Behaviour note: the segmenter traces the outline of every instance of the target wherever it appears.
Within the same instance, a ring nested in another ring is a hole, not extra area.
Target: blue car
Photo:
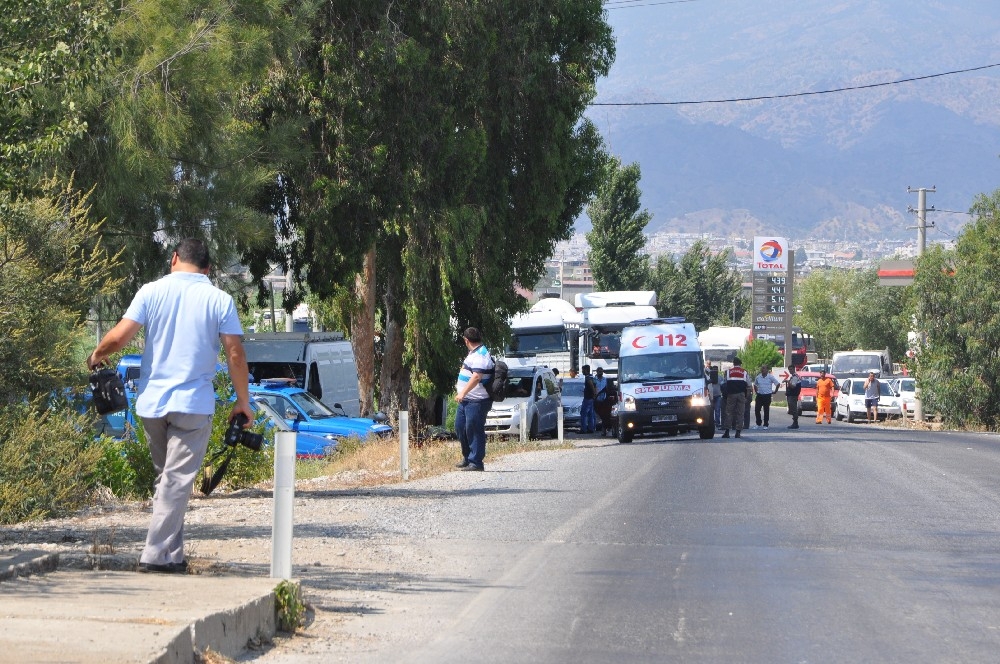
[[[313,433],[301,432],[296,432],[296,457],[300,459],[315,458],[321,458],[334,449],[342,437],[331,434],[322,435]],[[265,397],[252,397],[251,406],[258,415],[258,420],[265,419],[268,427],[280,431],[295,431],[283,418],[278,412],[271,407]]]
[[[387,437],[393,435],[393,428],[384,423],[384,415],[376,415],[377,419],[348,417],[346,413],[334,411],[305,390],[296,386],[293,379],[270,379],[249,385],[251,400],[260,404],[264,403],[282,416],[286,423],[297,432],[323,436],[330,435],[340,438],[357,437],[364,440],[376,437]]]

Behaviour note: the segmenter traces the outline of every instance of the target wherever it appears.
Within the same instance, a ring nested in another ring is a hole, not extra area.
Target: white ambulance
[[[704,360],[694,325],[681,318],[655,318],[635,321],[622,330],[620,360],[618,377],[619,393],[617,430],[620,443],[630,443],[635,435],[650,433],[664,433],[672,435],[696,429],[702,439],[712,439],[715,431],[710,388],[705,372]]]

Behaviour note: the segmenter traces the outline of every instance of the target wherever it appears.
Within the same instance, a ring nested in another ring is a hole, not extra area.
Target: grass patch
[[[394,437],[361,444],[357,439],[343,443],[330,455],[322,459],[299,460],[296,464],[296,479],[305,480],[326,477],[336,477],[338,483],[347,486],[372,486],[401,481],[399,439]],[[434,476],[453,471],[455,465],[461,458],[460,445],[457,440],[430,440],[418,445],[411,443],[409,451],[409,476],[411,480]],[[517,437],[488,436],[486,463],[506,455],[530,451],[574,448],[568,441],[561,444],[556,440],[530,440],[522,444]]]

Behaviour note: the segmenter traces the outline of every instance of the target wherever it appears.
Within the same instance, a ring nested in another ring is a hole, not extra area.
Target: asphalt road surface
[[[410,610],[395,613],[388,605],[371,612],[387,615],[381,627],[373,615],[369,627],[383,632],[354,661],[473,662],[994,662],[1000,660],[1000,440],[996,435],[947,433],[843,423],[816,425],[806,416],[799,431],[787,431],[788,416],[774,408],[770,431],[747,431],[742,439],[702,441],[696,435],[639,439],[624,446],[599,437],[577,451],[533,454],[529,464],[509,472],[474,474],[478,485],[435,496],[432,514],[418,513],[433,533],[424,545],[444,562],[465,561],[468,574],[443,575],[395,596]],[[320,661],[273,652],[265,661]]]

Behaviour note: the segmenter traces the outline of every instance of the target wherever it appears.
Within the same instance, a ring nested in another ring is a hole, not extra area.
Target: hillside
[[[630,107],[594,106],[589,113],[615,154],[642,167],[643,204],[655,216],[648,230],[713,231],[745,236],[760,232],[785,234],[791,237],[911,237],[914,218],[906,209],[918,200],[906,187],[938,187],[927,201],[939,210],[967,211],[975,194],[1000,188],[1000,67],[871,89],[777,100]],[[599,82],[597,102],[671,102],[738,98],[837,89],[1000,63],[1000,3],[982,1],[909,3],[896,0],[827,2],[807,0],[762,3],[736,0],[699,0],[688,3],[630,7],[607,3],[608,15],[617,39],[617,59],[609,77]],[[955,234],[968,216],[941,212],[928,215],[941,234]]]

